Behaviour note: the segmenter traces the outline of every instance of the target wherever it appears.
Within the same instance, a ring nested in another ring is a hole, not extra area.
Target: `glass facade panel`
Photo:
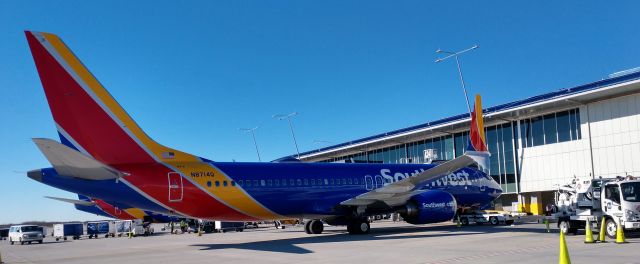
[[[531,118],[531,127],[532,141],[532,145],[528,145],[531,146],[537,146],[544,145],[544,136],[543,121],[542,117]]]
[[[572,140],[571,139],[571,131],[570,116],[568,111],[564,111],[562,112],[556,113],[556,122],[558,137],[558,142],[563,142]]]
[[[544,125],[545,143],[543,144],[549,144],[556,143],[557,141],[557,130],[555,117],[555,113],[553,114],[545,115],[543,118]]]
[[[444,140],[444,155],[443,159],[450,160],[452,160],[454,157],[454,141],[453,136],[449,135],[450,136],[446,136]]]

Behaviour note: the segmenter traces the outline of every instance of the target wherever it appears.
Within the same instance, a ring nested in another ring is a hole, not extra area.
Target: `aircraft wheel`
[[[351,234],[366,234],[370,232],[370,224],[368,221],[364,220],[357,220],[348,224],[347,229],[350,235]]]
[[[312,234],[312,233],[310,229],[311,222],[313,222],[313,220],[310,220],[306,222],[305,223],[304,229],[305,227],[305,232],[308,234]]]
[[[311,234],[320,234],[322,233],[324,228],[323,223],[321,220],[311,220],[309,226],[309,230]]]

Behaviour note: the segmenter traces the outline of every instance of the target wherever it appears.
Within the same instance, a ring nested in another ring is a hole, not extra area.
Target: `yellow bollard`
[[[600,225],[600,231],[598,239],[599,243],[606,243],[606,220],[604,216],[603,215]]]
[[[615,243],[620,244],[627,243],[625,239],[624,233],[623,232],[623,228],[619,221],[619,223],[617,224],[616,233],[616,239]]]
[[[559,260],[558,264],[569,264],[571,263],[568,250],[567,247],[564,233],[562,232],[560,232],[560,241]]]
[[[593,238],[593,233],[592,233],[590,220],[588,220],[586,221],[585,232],[585,239],[584,243],[595,243],[594,239]]]
[[[547,233],[551,232],[550,231],[550,226],[549,219],[545,217],[544,221],[544,225],[545,223]]]

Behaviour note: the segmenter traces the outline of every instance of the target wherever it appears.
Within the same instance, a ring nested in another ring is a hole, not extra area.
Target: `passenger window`
[[[324,185],[329,185],[329,183],[328,179],[325,178],[324,181]]]
[[[609,199],[618,204],[620,204],[620,195],[618,187],[618,185],[610,185],[605,187],[605,196],[608,200]]]
[[[315,179],[311,179],[311,184],[312,186],[315,185]]]
[[[251,180],[247,180],[246,183],[246,185],[247,187],[251,187]]]
[[[335,184],[335,180],[333,179],[334,178],[330,179],[330,184],[333,185]]]
[[[267,180],[267,186],[271,187],[273,183],[273,181],[271,180]]]
[[[219,187],[220,186],[220,182],[218,181],[216,181],[215,184],[216,187]]]
[[[236,185],[235,181],[231,181],[231,186],[236,186]]]
[[[342,179],[342,185],[346,185],[347,184],[346,179]]]
[[[302,186],[302,180],[301,179],[297,179],[296,181],[298,186]]]
[[[227,181],[225,181],[227,180],[223,181],[223,186],[226,187],[227,185]]]
[[[287,186],[287,180],[286,179],[282,179],[282,186]]]
[[[211,181],[207,181],[207,187],[212,187],[212,185]]]
[[[242,186],[244,185],[244,181],[243,180],[239,180],[238,183],[241,187]]]
[[[307,186],[309,185],[309,183],[308,179],[304,179],[304,185]]]
[[[280,186],[280,180],[279,179],[275,179],[274,182],[274,186]]]
[[[295,186],[295,180],[294,179],[291,179],[289,180],[290,186]]]
[[[353,184],[352,180],[350,177],[348,180],[348,184]]]
[[[259,184],[258,180],[253,180],[253,185],[254,187],[258,187],[259,185]]]
[[[260,183],[261,186],[265,186],[266,185],[266,181],[265,180],[261,180]]]
[[[322,185],[322,179],[317,179],[317,181],[316,181],[318,185]]]

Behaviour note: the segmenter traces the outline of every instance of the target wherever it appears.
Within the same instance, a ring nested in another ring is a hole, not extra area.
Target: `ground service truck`
[[[587,221],[592,221],[592,228],[599,228],[604,223],[607,236],[615,239],[618,224],[626,230],[640,230],[640,179],[631,176],[619,177],[609,179],[574,178],[570,184],[559,186],[555,195],[555,206],[551,217],[557,219],[560,231],[567,234],[576,234],[579,229],[584,229]]]

